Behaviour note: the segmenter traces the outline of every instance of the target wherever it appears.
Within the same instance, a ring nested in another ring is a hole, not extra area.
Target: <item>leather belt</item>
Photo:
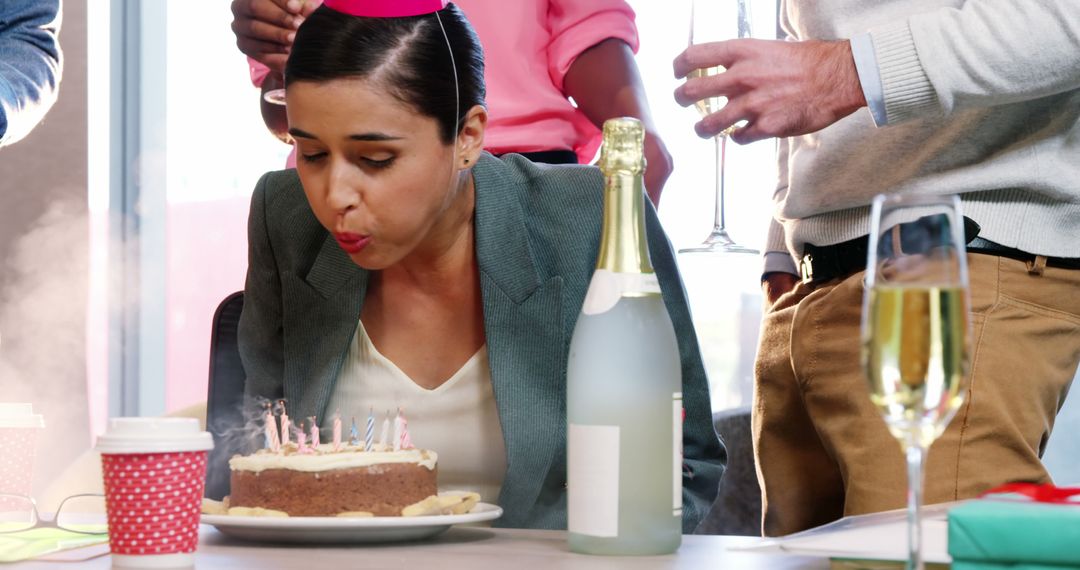
[[[800,261],[799,266],[802,282],[810,284],[820,284],[837,278],[846,277],[865,269],[868,256],[868,237],[862,237],[829,246],[817,246],[807,243],[804,247],[804,253]]]
[[[968,244],[967,249],[968,253],[977,253],[997,256],[1027,262],[1035,262],[1037,256],[1014,248],[1010,248],[982,238],[976,238]],[[1046,257],[1046,266],[1067,269],[1080,269],[1080,258]]]
[[[803,282],[810,284],[817,284],[849,276],[865,269],[868,256],[868,236],[862,237],[828,246],[805,245],[803,257],[798,265]],[[977,236],[979,228],[977,223],[965,218],[965,237],[968,241],[967,252],[1003,257],[1028,262],[1035,262],[1036,255],[995,243]],[[1068,269],[1080,269],[1080,258],[1068,258],[1046,257],[1046,266]],[[905,224],[901,224],[901,239],[903,240]]]

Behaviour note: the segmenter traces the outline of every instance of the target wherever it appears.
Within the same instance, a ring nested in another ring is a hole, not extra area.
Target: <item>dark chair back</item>
[[[211,339],[207,410],[207,428],[213,436],[215,448],[209,453],[205,496],[219,501],[229,493],[229,475],[228,460],[236,451],[235,447],[237,439],[227,435],[239,433],[244,424],[243,403],[245,377],[238,346],[238,325],[243,306],[243,292],[236,292],[225,298],[219,305],[213,317]]]
[[[761,536],[761,492],[757,477],[752,442],[750,407],[741,407],[715,413],[713,417],[714,427],[727,448],[728,460],[724,474],[721,480],[717,499],[709,513],[696,530],[697,534],[711,534]]]

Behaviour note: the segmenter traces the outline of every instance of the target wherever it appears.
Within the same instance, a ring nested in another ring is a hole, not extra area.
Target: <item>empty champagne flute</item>
[[[933,441],[939,437],[963,401],[969,354],[968,282],[963,225],[957,196],[889,196],[879,196],[873,201],[862,320],[862,363],[869,383],[871,400],[882,414],[891,433],[899,441],[907,459],[908,570],[922,570],[920,512],[926,453]]]
[[[689,45],[713,42],[736,38],[748,38],[752,36],[750,0],[691,0]],[[725,226],[725,179],[726,141],[737,125],[733,125],[713,138],[715,147],[715,177],[714,184],[715,200],[713,229],[700,245],[680,249],[679,253],[726,253],[759,254],[758,250],[737,244],[729,235]],[[695,106],[703,117],[720,110],[727,102],[726,97],[710,97],[696,102]],[[694,70],[690,75],[696,78],[716,75],[724,71],[722,66]]]

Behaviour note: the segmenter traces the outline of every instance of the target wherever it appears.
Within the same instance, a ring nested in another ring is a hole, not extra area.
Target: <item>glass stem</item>
[[[923,468],[927,449],[920,444],[910,442],[907,447],[906,452],[908,472],[907,512],[908,526],[908,555],[907,570],[923,570],[924,566],[922,558],[922,530],[920,522],[920,510],[922,502],[923,486]]]
[[[715,192],[714,231],[716,234],[722,232],[726,229],[724,208],[725,204],[725,169],[726,145],[727,135],[714,136],[716,169]]]

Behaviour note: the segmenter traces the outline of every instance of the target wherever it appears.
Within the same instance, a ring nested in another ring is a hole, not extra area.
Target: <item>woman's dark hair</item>
[[[347,15],[323,6],[314,11],[299,28],[285,70],[285,87],[295,82],[322,82],[345,78],[373,79],[398,99],[437,121],[443,144],[450,144],[456,137],[461,119],[474,105],[484,105],[485,94],[483,52],[475,32],[461,11],[452,3],[438,13],[446,34],[445,39],[435,14],[401,18],[366,18]],[[460,104],[459,110],[455,97],[455,81],[452,61],[456,62]],[[447,46],[447,39],[453,52],[452,59]]]

